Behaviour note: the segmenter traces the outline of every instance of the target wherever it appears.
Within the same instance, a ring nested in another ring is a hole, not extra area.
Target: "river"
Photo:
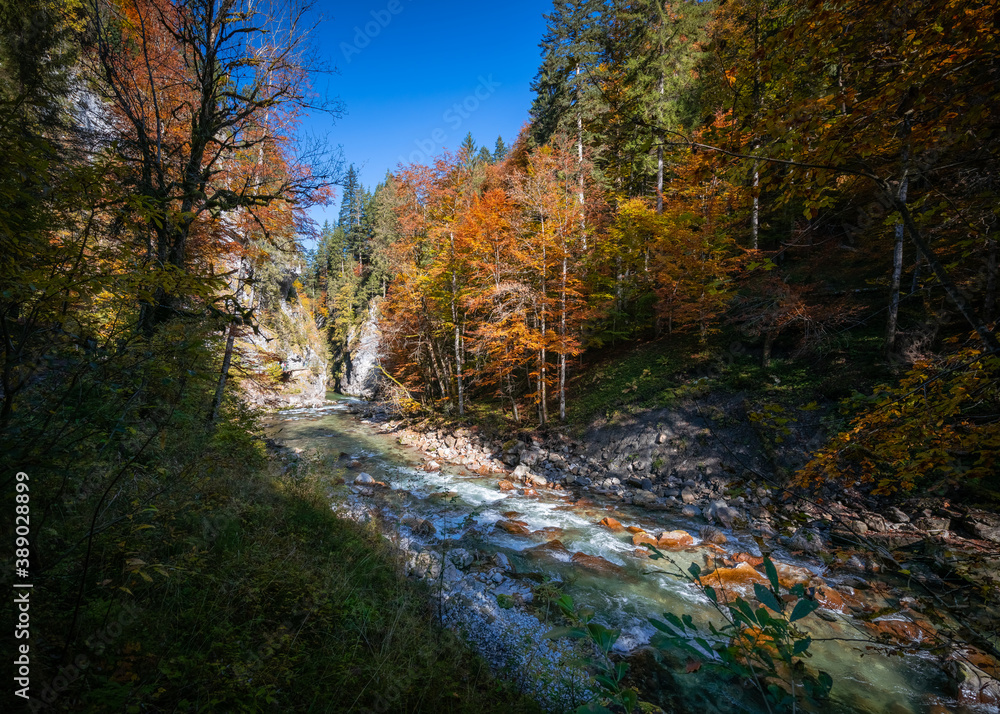
[[[347,398],[320,408],[282,411],[268,422],[268,436],[318,461],[331,478],[346,478],[348,484],[330,487],[331,507],[347,516],[365,519],[378,510],[388,536],[410,553],[426,552],[423,562],[461,563],[462,569],[447,565],[441,607],[445,621],[465,634],[495,666],[518,678],[554,710],[586,695],[586,683],[568,643],[550,643],[541,637],[549,628],[519,602],[535,600],[539,587],[553,587],[599,613],[596,619],[623,632],[615,648],[624,653],[641,648],[655,631],[648,620],[665,612],[691,615],[696,622],[721,621],[703,592],[671,569],[637,556],[629,532],[613,532],[598,522],[607,516],[651,532],[678,529],[697,535],[700,524],[675,514],[600,502],[595,496],[589,505],[567,491],[539,491],[538,496],[499,490],[497,476],[485,477],[444,462],[440,471],[429,473],[419,467],[427,457],[351,415]],[[935,657],[918,653],[890,657],[868,646],[866,630],[845,608],[801,621],[814,639],[809,666],[829,672],[834,682],[831,698],[821,711],[914,713],[936,711],[982,712],[986,709],[960,707],[947,694],[948,680]],[[692,712],[757,712],[752,698],[708,666],[694,673],[661,677],[661,685],[673,691],[641,692],[647,699]],[[771,556],[777,561],[808,570],[834,587],[838,580],[820,566],[776,549]],[[757,545],[748,535],[726,530],[725,553],[760,553]],[[670,552],[678,569],[704,560],[704,549],[689,548]],[[369,490],[350,486],[360,471],[389,486],[373,498]],[[617,567],[603,572],[571,559],[573,552],[600,557]],[[497,532],[495,523],[512,520],[524,524],[529,535]],[[461,562],[465,552],[479,557],[471,567]],[[566,548],[537,546],[556,539]]]

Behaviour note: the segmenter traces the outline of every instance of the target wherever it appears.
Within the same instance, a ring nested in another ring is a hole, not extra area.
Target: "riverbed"
[[[553,624],[540,622],[540,588],[554,589],[595,610],[599,621],[622,632],[615,649],[622,654],[640,652],[656,631],[649,621],[667,612],[691,615],[695,622],[722,622],[706,595],[681,573],[692,563],[704,564],[707,547],[698,536],[701,524],[674,513],[601,502],[597,496],[583,499],[573,492],[525,489],[501,490],[496,475],[485,476],[442,461],[438,471],[425,471],[427,456],[356,418],[349,410],[351,400],[344,399],[319,408],[284,411],[270,419],[267,435],[318,463],[329,474],[331,507],[348,517],[376,520],[403,552],[411,576],[421,576],[437,585],[442,620],[464,633],[494,666],[517,678],[555,711],[581,701],[588,696],[587,678],[578,661],[578,651],[567,641],[552,643],[542,638]],[[829,672],[835,684],[824,712],[984,712],[986,708],[960,706],[948,695],[949,682],[936,658],[922,653],[888,657],[868,642],[868,632],[846,607],[832,606],[801,622],[814,639],[809,667]],[[681,671],[663,679],[673,691],[641,692],[646,699],[691,712],[757,712],[754,699],[709,666],[688,674]],[[613,531],[599,522],[608,517],[648,532],[683,530],[694,537],[692,547],[671,550],[669,564],[639,556],[629,531]],[[861,596],[818,565],[775,547],[771,557],[852,597]],[[758,544],[747,534],[723,529],[725,556],[761,554]],[[375,485],[353,485],[360,473],[368,474]],[[509,532],[496,527],[511,522],[518,525]]]

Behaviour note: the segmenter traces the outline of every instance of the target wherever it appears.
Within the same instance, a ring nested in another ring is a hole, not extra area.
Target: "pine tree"
[[[495,145],[494,151],[492,155],[492,163],[497,164],[501,163],[506,157],[509,151],[501,136],[498,136]]]

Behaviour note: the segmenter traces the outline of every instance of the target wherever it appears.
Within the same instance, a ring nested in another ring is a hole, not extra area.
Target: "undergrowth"
[[[33,711],[181,712],[485,712],[536,711],[538,706],[499,680],[455,636],[437,625],[427,592],[400,577],[396,554],[374,529],[334,517],[318,480],[281,470],[242,423],[224,423],[211,438],[190,444],[189,469],[168,472],[165,455],[155,461],[159,466],[133,480],[161,486],[158,498],[143,499],[143,507],[126,511],[116,526],[97,533],[78,622],[69,636],[74,605],[78,600],[79,551],[47,569],[32,593]],[[69,512],[53,529],[70,533],[80,527],[79,519]],[[139,490],[124,486],[139,504]]]

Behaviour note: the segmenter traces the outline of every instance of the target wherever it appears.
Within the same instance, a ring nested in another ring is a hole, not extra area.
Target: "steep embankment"
[[[366,319],[361,324],[350,329],[347,336],[346,345],[335,379],[335,390],[343,394],[370,400],[379,397],[380,371],[379,366],[382,344],[382,333],[379,323],[379,300],[373,300],[369,306]]]
[[[288,269],[279,284],[277,292],[269,308],[262,313],[257,332],[248,332],[236,341],[236,347],[248,372],[256,378],[241,380],[245,400],[251,405],[265,409],[289,407],[319,406],[325,399],[328,386],[329,361],[326,344],[310,313],[302,303],[296,284],[297,275]]]

